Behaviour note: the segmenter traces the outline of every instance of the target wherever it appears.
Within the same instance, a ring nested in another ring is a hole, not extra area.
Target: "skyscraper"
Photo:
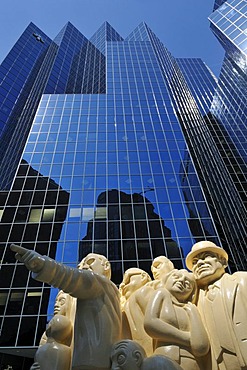
[[[230,244],[232,250],[235,255],[235,263],[241,268],[247,269],[241,262],[241,260],[246,260],[246,233],[247,221],[246,217],[247,203],[247,173],[246,169],[247,163],[247,147],[246,143],[247,131],[247,53],[247,20],[246,16],[247,12],[247,8],[246,1],[229,0],[227,1],[215,1],[213,13],[209,17],[211,28],[213,32],[225,50],[225,55],[217,86],[210,111],[211,114],[208,121],[212,135],[233,182],[239,194],[240,200],[239,209],[241,209],[240,216],[242,228],[237,227],[236,229],[240,239],[236,244],[233,239]],[[239,221],[232,219],[232,223],[239,223]]]
[[[5,110],[5,101],[3,97],[3,127],[1,139],[5,146],[2,159],[0,203],[1,273],[0,307],[1,325],[0,349],[4,366],[9,360],[18,369],[23,369],[15,356],[32,357],[52,312],[56,290],[33,280],[22,264],[17,264],[8,247],[9,243],[15,243],[48,255],[60,262],[76,267],[79,260],[91,251],[106,255],[111,262],[113,282],[120,284],[124,270],[135,265],[150,272],[151,261],[158,255],[167,255],[178,269],[184,265],[184,259],[194,242],[207,239],[222,245],[221,237],[230,254],[231,267],[238,268],[233,251],[229,249],[227,227],[231,225],[230,234],[235,244],[239,243],[238,226],[242,229],[241,218],[243,214],[241,198],[212,134],[207,118],[211,114],[210,107],[216,85],[215,77],[200,60],[176,60],[145,23],[141,23],[125,40],[107,22],[88,40],[69,22],[52,41],[33,24],[29,25],[4,62],[8,68],[14,92],[17,60],[13,53],[23,47],[23,36],[29,51],[34,49],[33,63],[28,70],[19,89],[25,88],[25,96],[11,100],[11,110]],[[0,71],[4,81],[7,71],[0,66]],[[24,53],[19,56],[18,64],[26,57]],[[11,115],[15,109],[19,115]]]

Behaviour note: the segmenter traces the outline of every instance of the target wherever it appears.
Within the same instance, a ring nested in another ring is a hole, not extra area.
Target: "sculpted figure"
[[[118,342],[113,346],[111,356],[112,365],[111,366],[111,370],[183,370],[179,365],[168,358],[163,356],[152,356],[146,359],[146,354],[143,348],[137,342],[130,340],[123,340]]]
[[[153,261],[151,266],[151,270],[153,275],[154,281],[152,284],[153,285],[155,289],[162,286],[162,277],[174,269],[174,265],[173,264],[167,257],[163,256],[157,256]]]
[[[130,338],[136,341],[142,345],[148,357],[153,354],[153,342],[152,338],[148,335],[144,328],[144,318],[146,309],[149,299],[151,295],[156,288],[162,284],[161,279],[163,275],[171,271],[174,267],[173,263],[165,256],[159,256],[154,259],[152,263],[151,269],[153,276],[155,280],[148,282],[140,288],[135,291],[131,296],[129,300],[128,309],[126,306],[126,311],[129,310],[128,317],[130,323],[131,331],[131,336],[125,335],[125,330],[123,330],[123,338]]]
[[[46,332],[47,340],[45,344],[39,347],[36,353],[35,358],[35,364],[31,368],[32,370],[36,369],[45,370],[71,370],[71,350],[70,346],[72,338],[72,326],[71,322],[67,317],[57,314],[51,320],[48,325]],[[38,363],[39,367],[36,367]]]
[[[208,241],[203,241],[193,245],[191,252],[187,255],[186,262],[187,267],[192,270],[200,290],[198,301],[198,306],[211,343],[212,359],[212,369],[234,370],[247,369],[247,272],[236,272],[231,275],[225,272],[225,268],[227,267],[228,255],[223,249]]]
[[[120,299],[122,308],[124,308],[125,304],[129,299],[132,294],[138,289],[146,284],[146,283],[151,281],[151,278],[148,273],[141,269],[137,268],[130,268],[124,272],[123,280],[119,287],[120,295],[121,293],[121,297]]]
[[[73,303],[73,297],[70,296],[61,290],[57,294],[54,307],[54,316],[57,315],[65,316],[69,318],[71,329],[71,337],[70,342],[71,343],[67,344],[70,348],[70,356],[72,356],[72,343],[73,327],[71,319],[71,310]],[[46,330],[43,334],[40,341],[39,346],[43,346],[44,345],[48,342],[47,331],[48,327],[50,326],[51,322],[54,318],[49,322],[47,329]],[[39,370],[40,368],[40,364],[35,362],[31,367],[30,370]],[[68,353],[68,351],[66,348],[66,353]],[[44,354],[44,350],[42,353]],[[71,360],[70,358],[70,362],[71,364]]]
[[[167,356],[181,365],[184,370],[197,370],[201,369],[206,370],[200,366],[199,357],[206,355],[209,350],[209,346],[208,337],[201,320],[200,315],[195,305],[191,303],[196,293],[196,283],[193,275],[186,270],[174,270],[162,277],[163,287],[155,291],[150,298],[146,311],[144,326],[147,332],[154,340],[154,354],[163,355]]]
[[[58,314],[68,317],[72,322],[74,321],[71,314],[71,311],[73,307],[73,297],[72,297],[61,290],[57,294],[54,307],[54,316]],[[42,336],[39,344],[40,346],[46,343],[47,341],[46,331]]]
[[[74,347],[72,365],[72,369],[79,370],[109,370],[110,364],[110,354],[113,343],[120,339],[121,327],[121,314],[119,300],[119,292],[115,285],[110,281],[111,269],[109,261],[103,256],[91,253],[82,260],[80,269],[73,268],[65,266],[53,260],[46,256],[41,256],[37,252],[20,247],[15,245],[11,245],[11,249],[16,253],[16,259],[24,263],[27,268],[33,272],[32,277],[39,281],[45,282],[61,289],[77,299],[74,328]]]
[[[129,268],[124,274],[123,281],[120,285],[120,289],[124,298],[124,301],[122,306],[123,320],[122,334],[122,338],[132,339],[142,345],[145,350],[148,354],[153,354],[152,345],[152,340],[147,334],[144,329],[144,316],[139,305],[137,304],[135,292],[140,288],[146,284],[151,281],[151,277],[145,271],[138,268]]]

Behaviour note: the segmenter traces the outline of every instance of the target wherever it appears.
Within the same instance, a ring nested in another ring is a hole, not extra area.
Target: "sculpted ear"
[[[228,263],[226,259],[226,258],[220,256],[219,258],[221,263],[225,269],[228,265]]]
[[[147,280],[147,278],[146,274],[142,273],[141,278],[142,282],[143,281]]]
[[[106,260],[104,268],[105,270],[109,270],[110,268],[110,263],[111,262],[107,261]]]
[[[143,357],[140,351],[137,350],[133,352],[133,356],[139,368],[140,367],[141,367],[143,361]]]

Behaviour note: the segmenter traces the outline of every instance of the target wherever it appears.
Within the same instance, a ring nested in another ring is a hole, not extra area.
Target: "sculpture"
[[[164,256],[157,257],[152,263],[153,282],[145,271],[133,267],[126,271],[120,290],[124,298],[122,307],[124,322],[123,328],[120,323],[122,318],[118,289],[110,280],[111,269],[109,261],[103,256],[91,253],[82,260],[77,269],[67,267],[47,257],[30,250],[14,245],[10,247],[16,254],[16,259],[24,263],[36,280],[48,283],[63,290],[59,292],[55,305],[53,318],[50,322],[35,357],[36,362],[32,365],[31,370],[67,370],[71,369],[78,370],[124,370],[176,369],[191,370],[247,370],[247,321],[246,317],[247,301],[247,272],[237,272],[231,275],[225,272],[228,257],[225,251],[211,242],[204,241],[195,244],[186,259],[186,264],[193,274],[185,270],[175,270],[172,263]],[[121,331],[124,338],[128,335],[127,340],[121,340]],[[71,354],[73,350],[73,358],[71,366]],[[192,302],[198,302],[197,308]],[[211,353],[209,349],[209,339],[211,346]],[[153,344],[155,351],[153,355]]]
[[[121,293],[121,297],[120,299],[122,308],[124,308],[126,302],[135,291],[145,285],[146,283],[151,281],[151,278],[148,273],[141,269],[137,268],[130,268],[124,272],[123,280],[119,287],[120,295]]]
[[[58,314],[64,316],[68,317],[71,321],[72,322],[74,322],[74,318],[71,312],[73,308],[73,297],[66,293],[61,290],[60,290],[57,295],[55,300],[54,309],[54,316]],[[44,332],[42,336],[39,344],[40,346],[46,343],[47,339],[46,332]]]
[[[137,342],[130,340],[123,340],[118,342],[113,346],[111,356],[112,365],[111,366],[111,370],[183,370],[179,365],[168,358],[163,356],[152,356],[147,358],[144,349]]]
[[[163,256],[157,256],[153,261],[151,266],[151,270],[154,278],[154,280],[152,284],[156,289],[160,286],[162,286],[162,282],[161,284],[162,278],[163,276],[168,273],[174,269],[174,265],[173,264],[167,257]]]
[[[130,338],[134,340],[140,344],[144,349],[147,355],[150,356],[153,354],[153,342],[152,338],[148,335],[144,328],[144,317],[147,305],[151,295],[156,288],[161,285],[161,279],[163,275],[171,271],[174,267],[173,263],[165,256],[157,256],[153,261],[151,266],[151,270],[153,274],[155,280],[148,282],[140,288],[135,291],[130,297],[127,305],[125,311],[127,314],[129,324],[130,336],[126,335],[126,324],[123,332],[123,338]]]
[[[71,322],[71,310],[73,306],[73,297],[72,297],[61,290],[57,294],[54,307],[54,316],[56,315],[65,316],[69,318],[71,329],[71,337],[70,342],[65,344],[70,347],[70,358],[72,355],[72,348],[73,326],[72,324],[73,320]],[[46,335],[47,330],[50,325],[51,321],[50,321],[46,330],[41,337],[39,345],[40,347],[46,344],[47,344],[48,340],[47,333]],[[35,362],[31,367],[30,370],[39,370],[40,368],[40,364]],[[68,351],[66,348],[65,352],[68,353]],[[70,364],[71,362],[71,357],[70,359]],[[42,353],[43,353],[44,356],[44,350]],[[52,321],[54,318],[53,316]]]
[[[246,314],[247,310],[247,272],[236,272],[231,275],[224,271],[227,266],[228,256],[226,251],[209,241],[203,241],[193,245],[191,252],[187,255],[186,262],[188,269],[192,270],[200,290],[198,301],[198,307],[209,336],[211,344],[212,356],[212,370],[219,369],[234,370],[247,369],[247,318]]]
[[[206,355],[209,350],[208,336],[203,326],[197,307],[191,303],[196,293],[196,283],[193,275],[186,270],[174,270],[164,276],[162,280],[163,287],[153,292],[146,309],[144,325],[146,331],[154,340],[154,354],[163,355],[167,356],[181,365],[184,370],[195,370],[204,369],[199,365],[199,357]]]
[[[31,370],[37,369],[44,370],[71,370],[71,350],[70,346],[72,338],[72,325],[70,320],[66,317],[62,315],[56,314],[49,323],[46,332],[47,340],[45,344],[39,347],[36,353],[35,358],[35,364],[31,368]],[[38,363],[39,367],[36,367]]]
[[[120,339],[121,329],[121,314],[119,300],[119,293],[117,288],[110,280],[111,269],[109,261],[103,256],[91,253],[82,260],[81,265],[81,270],[65,266],[60,264],[46,256],[41,256],[37,252],[20,247],[21,246],[11,245],[12,251],[16,252],[16,259],[24,263],[27,268],[33,272],[32,277],[39,281],[45,282],[61,289],[77,299],[77,304],[74,327],[74,347],[72,365],[72,369],[103,370],[109,370],[110,364],[110,354],[112,345]],[[83,356],[81,352],[83,348]]]
[[[152,339],[149,337],[144,329],[144,315],[140,306],[138,303],[139,301],[139,295],[134,294],[142,287],[148,283],[152,281],[148,273],[138,268],[129,268],[124,274],[123,281],[120,285],[120,290],[124,299],[122,302],[123,322],[122,325],[122,338],[132,339],[142,345],[148,355],[151,355],[153,352],[152,343]]]

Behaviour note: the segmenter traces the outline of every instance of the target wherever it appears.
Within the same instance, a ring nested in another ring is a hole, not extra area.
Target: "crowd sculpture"
[[[131,268],[126,271],[119,288],[110,280],[111,274],[110,263],[104,256],[92,253],[86,256],[76,268],[67,267],[47,257],[16,245],[10,245],[17,260],[21,261],[32,273],[33,278],[59,288],[54,309],[54,315],[41,339],[31,370],[189,370],[247,370],[247,272],[237,272],[231,275],[224,271],[227,266],[228,256],[224,250],[208,240],[194,244],[186,259],[186,269],[176,270],[169,259],[163,256],[155,258],[151,267],[153,279],[144,271],[138,268]]]

